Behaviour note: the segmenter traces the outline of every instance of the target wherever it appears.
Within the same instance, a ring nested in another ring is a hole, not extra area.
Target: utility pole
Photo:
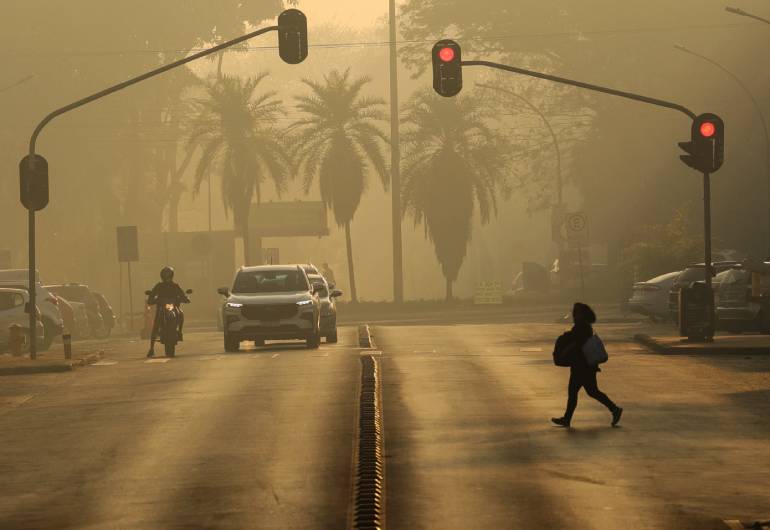
[[[393,261],[393,297],[395,303],[403,303],[403,256],[401,222],[400,143],[399,119],[398,80],[398,62],[396,42],[397,36],[395,0],[389,0],[389,34],[390,68],[391,145],[391,185],[392,207]]]

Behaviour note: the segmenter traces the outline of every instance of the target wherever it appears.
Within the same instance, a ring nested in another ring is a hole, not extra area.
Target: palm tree
[[[486,224],[497,211],[497,196],[500,191],[507,195],[510,191],[503,174],[511,151],[505,136],[495,132],[490,128],[491,112],[476,97],[466,95],[453,98],[441,98],[430,92],[416,94],[405,106],[404,162],[402,197],[405,213],[410,213],[416,225],[424,225],[425,235],[432,243],[446,280],[446,299],[452,299],[452,288],[464,260],[471,237],[474,212],[477,206],[482,224]]]
[[[351,79],[349,70],[342,72],[332,70],[321,84],[304,78],[303,83],[310,88],[310,94],[297,97],[297,109],[305,113],[306,117],[295,122],[289,129],[294,133],[293,142],[295,146],[294,159],[298,174],[304,174],[304,189],[307,194],[316,178],[319,182],[321,198],[325,205],[332,210],[337,224],[345,228],[351,300],[357,302],[350,225],[367,185],[367,175],[370,169],[374,169],[386,190],[389,182],[389,173],[382,148],[389,139],[375,123],[385,121],[384,103],[381,99],[369,98],[361,95],[362,88],[371,80],[366,77]]]
[[[282,114],[282,103],[273,91],[263,91],[257,95],[257,89],[268,74],[264,72],[255,78],[241,79],[225,75],[207,88],[207,97],[196,101],[197,113],[192,123],[188,141],[188,150],[200,146],[201,154],[195,170],[194,193],[198,192],[202,183],[210,174],[213,169],[221,174],[222,195],[226,214],[232,210],[235,227],[243,233],[244,259],[247,265],[251,263],[249,230],[249,212],[252,199],[256,194],[257,202],[261,202],[261,186],[269,177],[279,194],[285,190],[288,174],[288,159],[275,124],[278,116]]]

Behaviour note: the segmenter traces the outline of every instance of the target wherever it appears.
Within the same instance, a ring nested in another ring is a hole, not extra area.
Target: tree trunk
[[[451,301],[453,298],[453,281],[447,277],[446,280],[446,301]]]
[[[249,266],[251,265],[250,245],[250,241],[248,223],[248,214],[241,224],[242,226],[243,249],[244,253],[244,265]]]
[[[345,230],[347,253],[348,267],[350,288],[351,302],[356,303],[357,299],[353,259],[350,226],[350,222],[345,224]]]

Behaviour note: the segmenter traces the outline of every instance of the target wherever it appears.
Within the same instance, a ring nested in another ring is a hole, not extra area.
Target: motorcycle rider
[[[173,267],[165,266],[160,270],[160,276],[162,281],[156,284],[149,294],[147,303],[150,305],[158,304],[156,311],[152,330],[150,336],[150,347],[146,357],[154,357],[154,342],[156,341],[162,312],[158,300],[173,301],[178,314],[178,329],[179,341],[183,341],[183,333],[184,315],[181,309],[181,303],[189,303],[190,301],[186,294],[177,283],[173,282],[174,272]]]

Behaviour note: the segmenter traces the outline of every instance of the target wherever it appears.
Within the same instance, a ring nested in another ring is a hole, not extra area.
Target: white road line
[[[434,349],[432,350],[414,350],[413,353],[420,354],[432,353],[436,353],[438,352]]]
[[[112,366],[118,364],[118,361],[108,360],[102,360],[95,363],[93,363],[89,366]]]
[[[328,357],[328,353],[323,353],[319,354],[313,354],[310,356],[315,357]]]
[[[278,357],[279,355],[280,354],[276,353],[272,355],[271,358],[274,359]]]
[[[167,358],[158,358],[156,359],[148,359],[144,361],[144,363],[153,364],[160,364],[168,362],[170,360]]]
[[[520,348],[520,351],[523,352],[542,352],[543,350],[543,348],[535,347],[530,347],[526,348]]]

